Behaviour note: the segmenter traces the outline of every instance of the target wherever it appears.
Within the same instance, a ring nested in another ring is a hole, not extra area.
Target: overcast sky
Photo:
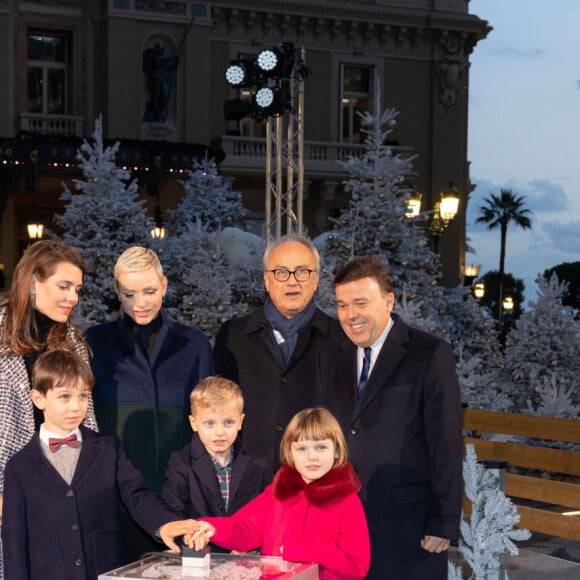
[[[526,207],[533,211],[531,231],[509,226],[506,248],[506,271],[524,280],[526,301],[535,300],[537,287],[533,279],[547,268],[565,262],[580,261],[580,48],[578,42],[580,26],[580,0],[470,0],[469,11],[488,21],[493,28],[487,38],[477,44],[470,58],[469,145],[468,158],[471,162],[471,181],[477,185],[469,200],[467,236],[476,253],[466,255],[466,262],[481,264],[483,273],[499,267],[499,230],[488,231],[486,226],[474,224],[484,200],[491,193],[499,194],[501,188],[510,188],[517,194],[526,196]]]

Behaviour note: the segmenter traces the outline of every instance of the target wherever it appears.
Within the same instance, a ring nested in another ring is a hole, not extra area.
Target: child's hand
[[[183,520],[168,522],[159,528],[159,534],[164,543],[169,547],[172,552],[180,553],[180,548],[175,544],[174,539],[175,537],[183,535],[184,537],[190,534],[194,534],[198,528],[200,522],[192,519]]]
[[[184,535],[184,542],[188,547],[200,550],[208,544],[211,538],[215,533],[215,528],[210,524],[204,521],[196,521],[197,529],[194,533]]]

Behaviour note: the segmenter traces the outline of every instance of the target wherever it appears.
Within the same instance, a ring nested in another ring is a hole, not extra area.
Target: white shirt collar
[[[82,434],[79,428],[76,428],[66,435],[59,435],[51,432],[46,428],[44,422],[40,427],[39,434],[40,440],[48,446],[50,438],[63,438],[74,433],[76,434],[79,441],[82,441]]]
[[[374,365],[390,331],[394,324],[393,318],[391,317],[386,327],[376,341],[370,346],[371,350],[371,354],[370,367],[369,374]],[[359,372],[362,367],[364,356],[364,347],[357,347],[357,356]]]

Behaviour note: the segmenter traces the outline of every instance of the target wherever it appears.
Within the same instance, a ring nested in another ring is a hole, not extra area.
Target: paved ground
[[[534,533],[529,541],[517,543],[520,553],[514,557],[510,556],[506,557],[506,572],[509,580],[580,580],[580,542],[573,541],[546,535]],[[451,548],[450,555],[453,560],[457,557],[456,549]],[[506,577],[498,576],[488,580],[502,580]]]
[[[580,564],[580,542],[555,537],[544,534],[533,533],[529,541],[517,543],[520,548],[563,559]],[[580,580],[580,573],[578,577]]]

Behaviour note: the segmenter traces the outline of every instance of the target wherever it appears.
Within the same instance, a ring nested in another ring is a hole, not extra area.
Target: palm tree
[[[512,222],[523,229],[531,229],[531,223],[530,216],[532,211],[524,207],[525,200],[525,196],[517,196],[509,189],[501,189],[500,197],[494,194],[490,194],[490,197],[484,200],[485,205],[480,208],[481,215],[476,219],[476,223],[485,223],[490,230],[500,227],[500,247],[499,280],[498,319],[501,323],[502,313],[503,285],[504,279],[506,242],[508,225]]]

